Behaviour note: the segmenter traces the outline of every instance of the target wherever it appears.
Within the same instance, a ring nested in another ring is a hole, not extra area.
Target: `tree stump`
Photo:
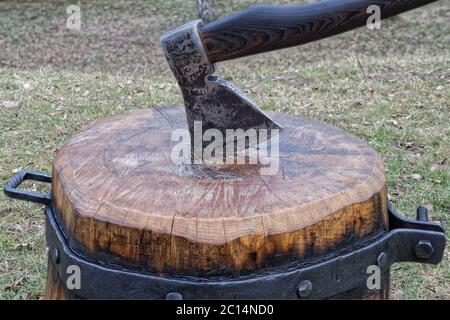
[[[78,251],[99,261],[107,257],[126,267],[162,275],[187,275],[207,278],[217,276],[238,276],[305,261],[325,255],[387,230],[387,204],[386,181],[383,163],[375,152],[364,141],[341,129],[315,121],[281,113],[268,114],[285,128],[280,134],[280,160],[278,174],[262,176],[257,165],[175,165],[169,156],[177,141],[170,141],[174,129],[187,128],[183,106],[140,110],[103,119],[79,131],[59,150],[53,164],[52,190],[58,218],[71,246]],[[383,291],[371,297],[386,297],[387,283]],[[371,296],[363,289],[353,297]]]

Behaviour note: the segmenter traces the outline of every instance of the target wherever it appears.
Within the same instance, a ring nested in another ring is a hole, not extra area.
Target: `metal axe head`
[[[260,109],[242,92],[230,82],[213,75],[215,70],[214,64],[210,63],[203,47],[198,30],[201,20],[195,20],[172,30],[163,35],[160,40],[167,60],[180,87],[184,98],[187,121],[192,143],[194,135],[194,121],[201,121],[203,132],[209,129],[219,129],[225,138],[227,129],[241,130],[255,129],[257,133],[262,129],[266,129],[264,136],[268,138],[274,133],[281,129],[280,125],[275,122]],[[246,147],[252,146],[247,143]]]

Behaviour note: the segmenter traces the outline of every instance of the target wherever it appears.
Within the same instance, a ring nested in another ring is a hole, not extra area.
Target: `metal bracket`
[[[437,231],[435,232],[445,233],[445,231],[440,223],[432,221],[428,221],[428,209],[422,205],[417,208],[417,216],[416,220],[411,220],[404,217],[396,211],[391,202],[388,202],[389,224],[389,229],[391,230],[400,228],[404,228],[422,230]]]
[[[68,290],[73,297],[87,298],[120,299],[259,299],[284,299],[307,298],[321,299],[332,297],[358,287],[365,286],[369,276],[367,268],[372,265],[377,265],[386,272],[393,263],[407,261],[436,264],[442,260],[446,238],[441,227],[424,221],[420,223],[401,218],[390,205],[388,209],[392,226],[400,226],[368,243],[361,243],[339,256],[324,261],[304,263],[292,268],[279,269],[268,272],[237,278],[208,279],[189,277],[160,276],[102,264],[84,258],[72,250],[55,218],[51,206],[46,206],[46,234],[49,251],[61,279],[65,284],[72,273],[67,271],[69,266],[74,265],[79,266],[81,289]],[[402,228],[405,224],[413,228]]]
[[[11,198],[49,205],[52,200],[51,194],[45,194],[37,192],[22,190],[24,189],[16,189],[22,182],[26,180],[30,180],[51,183],[52,178],[51,174],[43,172],[39,172],[28,170],[24,170],[19,172],[15,175],[8,181],[4,184],[4,191],[5,195]]]

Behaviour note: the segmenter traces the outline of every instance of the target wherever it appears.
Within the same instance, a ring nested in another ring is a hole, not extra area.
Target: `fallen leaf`
[[[433,172],[440,171],[444,166],[440,163],[433,163],[430,168],[430,171]]]
[[[422,175],[415,173],[416,174],[411,174],[411,178],[415,180],[422,180],[423,176],[422,178]]]
[[[391,122],[391,123],[399,129],[402,129],[402,125],[399,123],[400,122],[394,119],[393,119],[389,121]]]

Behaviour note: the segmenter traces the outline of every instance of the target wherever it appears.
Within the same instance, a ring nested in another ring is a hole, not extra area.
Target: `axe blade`
[[[172,30],[163,35],[160,40],[167,60],[183,94],[188,125],[192,146],[194,135],[194,122],[201,121],[203,134],[207,129],[219,129],[226,138],[226,130],[244,130],[255,129],[258,134],[258,144],[262,138],[270,138],[273,133],[277,133],[283,128],[254,104],[246,95],[230,82],[214,75],[214,65],[208,59],[204,50],[198,31],[198,26],[202,24],[201,20],[195,20]],[[265,135],[259,135],[262,128],[266,130]],[[253,147],[247,143],[246,147]]]

